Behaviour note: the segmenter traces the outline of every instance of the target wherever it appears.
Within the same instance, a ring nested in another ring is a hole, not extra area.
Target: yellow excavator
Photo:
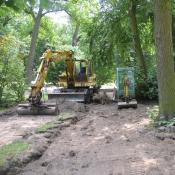
[[[54,115],[58,113],[58,106],[55,101],[55,103],[51,103],[47,102],[44,103],[41,101],[42,95],[41,89],[43,88],[44,84],[49,68],[50,62],[59,62],[63,61],[65,63],[66,69],[59,77],[58,85],[60,88],[56,91],[48,94],[48,98],[56,101],[60,97],[70,101],[74,101],[83,102],[87,103],[91,101],[93,94],[97,90],[96,85],[96,75],[92,71],[92,66],[90,61],[86,60],[75,60],[73,57],[73,52],[64,50],[62,51],[55,51],[48,49],[43,54],[41,58],[41,64],[40,64],[36,78],[32,86],[31,87],[31,91],[28,99],[28,103],[20,104],[18,106],[17,113],[20,115]]]

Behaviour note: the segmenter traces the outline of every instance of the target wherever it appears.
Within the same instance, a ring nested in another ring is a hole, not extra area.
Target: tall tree
[[[135,47],[135,51],[138,58],[138,63],[139,61],[140,66],[143,71],[146,77],[147,75],[147,70],[144,58],[142,49],[141,44],[139,30],[138,28],[136,14],[137,4],[136,0],[130,0],[129,14],[130,22],[133,38],[134,45]]]
[[[33,69],[34,63],[34,59],[36,52],[37,40],[40,26],[41,20],[42,17],[51,12],[59,11],[63,10],[63,6],[62,6],[64,1],[61,2],[61,0],[55,1],[50,1],[52,0],[47,1],[39,0],[38,2],[38,0],[34,2],[36,3],[31,3],[31,1],[27,1],[27,2],[25,5],[25,12],[31,15],[33,19],[34,22],[33,27],[31,38],[30,50],[28,60],[27,58],[26,75],[26,83],[29,85],[32,79]]]
[[[31,37],[30,48],[29,55],[27,60],[26,69],[26,83],[29,84],[30,84],[30,83],[32,79],[33,70],[34,62],[34,58],[36,53],[36,49],[37,41],[39,30],[40,25],[42,16],[43,16],[43,10],[40,4],[38,11],[36,15],[35,14],[32,8],[31,7],[29,11],[27,11],[28,9],[25,11],[28,12],[33,18],[34,23]]]
[[[159,99],[160,115],[164,116],[166,118],[164,119],[169,119],[175,116],[175,77],[174,66],[173,53],[172,32],[172,11],[171,13],[172,4],[171,0],[154,0],[154,8],[155,18],[154,17],[155,24],[155,37],[156,51],[157,73],[158,82],[159,94]]]
[[[73,48],[75,45],[76,47],[80,38],[79,34],[80,28],[80,24],[78,23],[77,22],[74,33],[73,34],[72,40],[72,44]]]
[[[70,16],[71,21],[74,26],[75,24],[75,28],[73,32],[72,41],[72,47],[77,46],[77,45],[80,40],[82,33],[85,27],[86,28],[87,28],[89,23],[91,23],[93,15],[94,16],[96,12],[97,14],[98,2],[95,0],[88,1],[80,0],[69,0],[67,4],[66,5],[66,11]]]

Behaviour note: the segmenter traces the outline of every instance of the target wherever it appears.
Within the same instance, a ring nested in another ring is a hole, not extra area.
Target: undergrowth
[[[51,129],[55,127],[57,125],[55,123],[51,122],[41,125],[38,129],[37,127],[37,130],[38,133],[42,133],[46,132]]]
[[[63,123],[64,121],[72,118],[72,115],[70,113],[66,112],[64,113],[59,114],[56,120],[57,121],[50,122],[43,124],[37,128],[36,132],[39,133],[43,133],[48,131],[49,130],[54,128],[59,124]]]
[[[23,152],[29,148],[29,144],[24,142],[19,141],[17,142],[16,142],[2,146],[0,149],[0,166],[3,166],[7,160],[7,159],[15,156],[18,155]]]
[[[159,116],[159,106],[156,105],[151,108],[147,108],[147,114],[151,121],[151,124],[153,124],[153,126],[158,127],[163,126],[167,127],[171,126],[175,126],[175,118],[169,119],[171,120],[160,119]]]

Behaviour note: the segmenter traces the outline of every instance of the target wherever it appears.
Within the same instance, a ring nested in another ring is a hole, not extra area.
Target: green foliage
[[[116,67],[120,67],[119,62],[122,64],[129,59],[130,46],[131,36],[129,35],[128,26],[128,19],[122,15],[122,10],[117,10],[111,6],[111,10],[102,11],[93,19],[93,23],[89,26],[88,30],[90,47],[90,53],[92,54],[92,58],[95,65],[97,65],[96,68],[97,77],[100,77],[101,71],[98,69],[103,69],[104,66],[106,70],[102,73],[107,75],[104,76],[103,83],[106,83],[113,80],[114,80],[115,69]],[[113,74],[111,71],[108,70],[113,70]]]
[[[157,127],[164,126],[168,127],[175,126],[175,118],[173,118],[169,120],[160,120],[156,122],[156,125]]]
[[[145,100],[157,100],[158,98],[158,89],[157,78],[155,69],[151,71],[152,70],[148,69],[149,70],[147,78],[144,77],[142,72],[141,71],[136,69],[136,94],[138,99]]]
[[[4,106],[10,102],[18,101],[22,101],[25,87],[24,72],[24,67],[23,62],[19,57],[19,50],[21,43],[13,36],[9,34],[10,35],[5,35],[2,37],[0,37],[0,54],[1,52],[0,59],[0,75],[1,73],[0,82],[0,106]]]
[[[136,71],[136,81],[138,85],[139,95],[142,99],[142,97],[149,99],[157,99],[157,86],[155,68],[155,62],[153,56],[155,52],[154,48],[153,35],[153,25],[151,13],[151,2],[136,2],[139,3],[137,10],[137,19],[139,31],[140,33],[141,43],[145,57],[146,64],[149,72],[151,71],[148,76],[148,80],[145,81],[139,67],[138,60],[133,43],[133,36],[130,25],[128,13],[127,12],[129,8],[129,1],[120,1],[105,1],[101,2],[101,10],[93,19],[93,23],[90,24],[87,29],[88,35],[86,40],[90,45],[90,52],[94,61],[95,65],[99,65],[95,69],[97,73],[101,71],[97,69],[104,69],[101,67],[106,67],[106,70],[115,70],[115,67],[134,67]],[[108,82],[110,77],[111,81],[112,81],[114,77],[113,75],[108,73],[109,76],[104,76],[103,82]],[[146,55],[152,55],[147,58],[146,59]],[[143,18],[143,11],[146,12]],[[147,86],[150,85],[150,87]]]
[[[55,123],[51,122],[41,125],[38,129],[37,127],[37,130],[38,133],[43,133],[48,131],[48,130],[52,129],[57,125]]]
[[[28,143],[17,141],[19,142],[16,142],[2,146],[0,149],[0,166],[3,166],[9,157],[11,158],[15,156],[20,154],[29,148],[29,144]]]
[[[154,125],[159,119],[159,106],[155,106],[157,105],[154,106],[151,108],[148,107],[147,110],[147,114],[148,116],[151,120]]]
[[[151,108],[148,107],[147,110],[147,114],[148,116],[151,120],[152,124],[156,127],[164,126],[166,127],[175,126],[175,118],[173,118],[169,120],[165,120],[160,118],[159,115],[159,106],[154,106]]]
[[[53,83],[55,86],[58,82],[58,77],[65,69],[64,63],[62,62],[60,63],[52,63],[49,70],[46,81],[49,82]]]
[[[9,66],[5,80],[6,83],[0,83],[0,92],[0,98],[4,105],[5,104],[4,100],[9,101],[17,101],[22,100],[22,96],[24,89],[24,69],[23,62],[27,60],[30,45],[33,22],[30,9],[33,11],[35,16],[40,5],[43,9],[43,13],[56,10],[65,9],[70,15],[70,21],[68,25],[59,25],[54,23],[49,17],[45,16],[42,17],[37,44],[34,69],[36,71],[40,63],[40,59],[39,59],[47,47],[55,50],[62,49],[70,49],[75,51],[75,58],[82,59],[92,59],[93,63],[93,67],[97,76],[97,82],[99,85],[114,81],[115,79],[116,67],[126,67],[130,66],[135,68],[135,75],[137,95],[140,99],[157,99],[157,86],[156,71],[154,56],[155,52],[153,38],[153,22],[152,1],[137,1],[137,18],[141,41],[142,46],[148,71],[148,76],[146,80],[145,78],[140,70],[133,43],[133,38],[130,26],[128,14],[129,2],[128,0],[116,0],[100,1],[100,4],[97,0],[87,1],[82,0],[56,1],[48,1],[42,0],[38,1],[34,0],[19,0],[19,2],[14,0],[7,0],[0,4],[0,36],[6,37],[6,36],[14,34],[13,38],[9,39],[9,46],[6,42],[5,50],[2,50],[0,57],[0,71],[4,70]],[[46,81],[56,84],[58,80],[58,76],[64,69],[64,63],[53,63],[50,67]],[[73,48],[71,45],[75,27],[78,23],[80,26],[79,39],[78,46]],[[9,62],[8,66],[4,64],[5,58],[8,58]],[[18,70],[14,68],[18,66]]]
[[[72,113],[68,112],[64,112],[64,113],[59,114],[58,119],[58,121],[62,122],[66,120],[72,119],[74,116]]]
[[[106,66],[102,66],[99,68],[98,66],[96,67],[95,68],[96,71],[95,71],[97,78],[97,83],[99,86],[104,84],[106,83],[110,83],[112,79],[113,80],[114,80],[116,75],[115,76],[116,71],[115,66],[110,66],[112,67]]]
[[[39,57],[40,58],[45,49],[49,48],[55,50],[71,49],[72,48],[71,43],[71,33],[70,26],[61,26],[59,27],[51,21],[51,19],[47,17],[43,17],[42,22],[41,20],[41,25],[40,29],[39,34],[37,49],[37,53],[35,59],[35,69],[37,69],[40,63]],[[65,69],[63,62],[59,63],[51,63],[49,69],[48,74],[46,80],[48,82],[50,82],[56,85],[56,84],[58,81],[58,77]]]
[[[13,0],[1,0],[0,2],[0,6],[3,5],[4,5],[13,9],[17,11],[22,10],[20,9],[24,8],[24,0],[17,0],[19,1]]]
[[[72,19],[72,21],[78,23],[83,27],[87,25],[92,22],[93,17],[98,13],[99,9],[99,5],[97,1],[95,0],[87,1],[81,0],[77,0],[75,3],[75,0],[69,0],[65,5],[65,10],[71,15]]]

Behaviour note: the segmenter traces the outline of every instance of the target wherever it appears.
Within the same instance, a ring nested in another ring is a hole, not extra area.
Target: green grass
[[[38,129],[37,127],[37,130],[38,133],[43,133],[48,131],[48,130],[53,128],[57,125],[54,123],[50,123],[52,122],[41,125]]]
[[[11,157],[15,157],[13,156],[18,155],[23,152],[29,148],[29,144],[24,142],[18,142],[20,141],[13,143],[5,145],[0,148],[0,166],[3,166],[4,164],[7,160],[7,158]]]
[[[66,113],[63,113],[59,115],[58,116],[56,121],[46,123],[38,127],[36,131],[38,133],[43,133],[48,131],[49,130],[54,128],[59,124],[63,123],[64,120],[68,119],[72,116],[71,113],[70,113],[64,112]]]
[[[57,120],[52,122],[49,122],[38,127],[36,131],[38,133],[44,133],[51,129],[55,128],[57,125],[63,123],[63,121],[71,118],[72,114],[67,112],[63,113],[62,112],[59,116],[58,114]]]
[[[58,115],[58,121],[63,121],[69,119],[73,118],[72,117],[72,114],[69,112],[65,112]]]

